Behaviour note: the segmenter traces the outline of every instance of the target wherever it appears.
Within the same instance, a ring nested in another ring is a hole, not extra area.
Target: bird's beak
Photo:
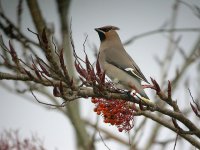
[[[101,32],[103,31],[98,28],[95,28],[95,31],[99,33],[100,32]]]

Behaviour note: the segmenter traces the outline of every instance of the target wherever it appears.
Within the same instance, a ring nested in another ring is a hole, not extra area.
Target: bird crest
[[[108,26],[104,26],[99,28],[98,29],[102,31],[107,32],[111,30],[119,30],[119,28],[115,26],[107,25]]]

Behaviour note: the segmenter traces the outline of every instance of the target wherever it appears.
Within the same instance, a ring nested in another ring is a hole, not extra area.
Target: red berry
[[[124,130],[121,128],[119,128],[118,131],[121,132]]]

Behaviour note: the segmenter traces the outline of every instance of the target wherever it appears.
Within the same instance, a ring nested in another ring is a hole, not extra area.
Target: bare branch
[[[151,36],[151,35],[165,32],[169,33],[174,32],[199,32],[200,30],[200,28],[173,28],[171,29],[157,29],[143,33],[139,34],[140,35],[135,36],[124,42],[124,45],[127,45],[131,43],[140,38],[146,37],[147,36]]]

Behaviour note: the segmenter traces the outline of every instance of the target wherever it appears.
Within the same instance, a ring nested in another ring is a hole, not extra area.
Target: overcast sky
[[[88,40],[87,45],[92,45],[99,46],[99,38],[94,28],[106,25],[114,25],[120,28],[119,34],[122,40],[125,41],[131,37],[138,34],[152,30],[157,29],[162,26],[165,22],[169,21],[172,11],[173,0],[129,0],[125,1],[107,0],[98,1],[96,0],[72,0],[70,11],[70,16],[72,19],[72,31],[76,49],[81,56],[82,52],[82,45],[85,39],[85,35],[88,34]],[[35,133],[44,140],[44,144],[49,150],[53,150],[56,146],[59,150],[70,149],[75,149],[74,132],[68,119],[55,110],[44,109],[44,107],[39,107],[37,103],[27,99],[22,99],[19,95],[12,94],[8,91],[0,87],[0,132],[4,129],[19,129],[21,134],[24,136],[29,136]],[[149,80],[150,76],[155,78],[159,81],[160,72],[159,67],[155,61],[154,56],[159,56],[159,58],[163,58],[166,49],[167,41],[164,35],[157,34],[136,40],[133,44],[126,46],[127,51],[135,60],[140,67],[142,71]],[[200,27],[200,21],[187,6],[181,5],[178,16],[177,28],[188,27]],[[43,15],[44,15],[50,25],[54,23],[55,29],[55,36],[59,36],[59,31],[57,11],[54,1],[50,0],[40,0]],[[2,5],[7,15],[15,22],[16,14],[17,1],[6,0],[2,0]],[[184,33],[180,43],[182,47],[189,51],[197,35],[196,33]],[[23,30],[27,35],[32,36],[29,32],[26,31],[26,28],[33,28],[29,13],[25,3],[24,2],[23,19]],[[83,116],[86,117],[95,118],[96,114],[92,113],[93,106],[88,99],[82,102],[83,110]],[[173,63],[172,72],[182,60],[178,57]],[[109,147],[114,150],[120,149],[119,145],[108,142]],[[87,47],[87,51],[92,61],[94,61],[93,54],[91,48]],[[200,7],[200,0],[190,0],[190,4],[195,4]],[[116,128],[106,125],[102,125],[107,129],[118,132]],[[106,149],[100,141],[97,149]],[[122,136],[123,132],[119,135]]]

